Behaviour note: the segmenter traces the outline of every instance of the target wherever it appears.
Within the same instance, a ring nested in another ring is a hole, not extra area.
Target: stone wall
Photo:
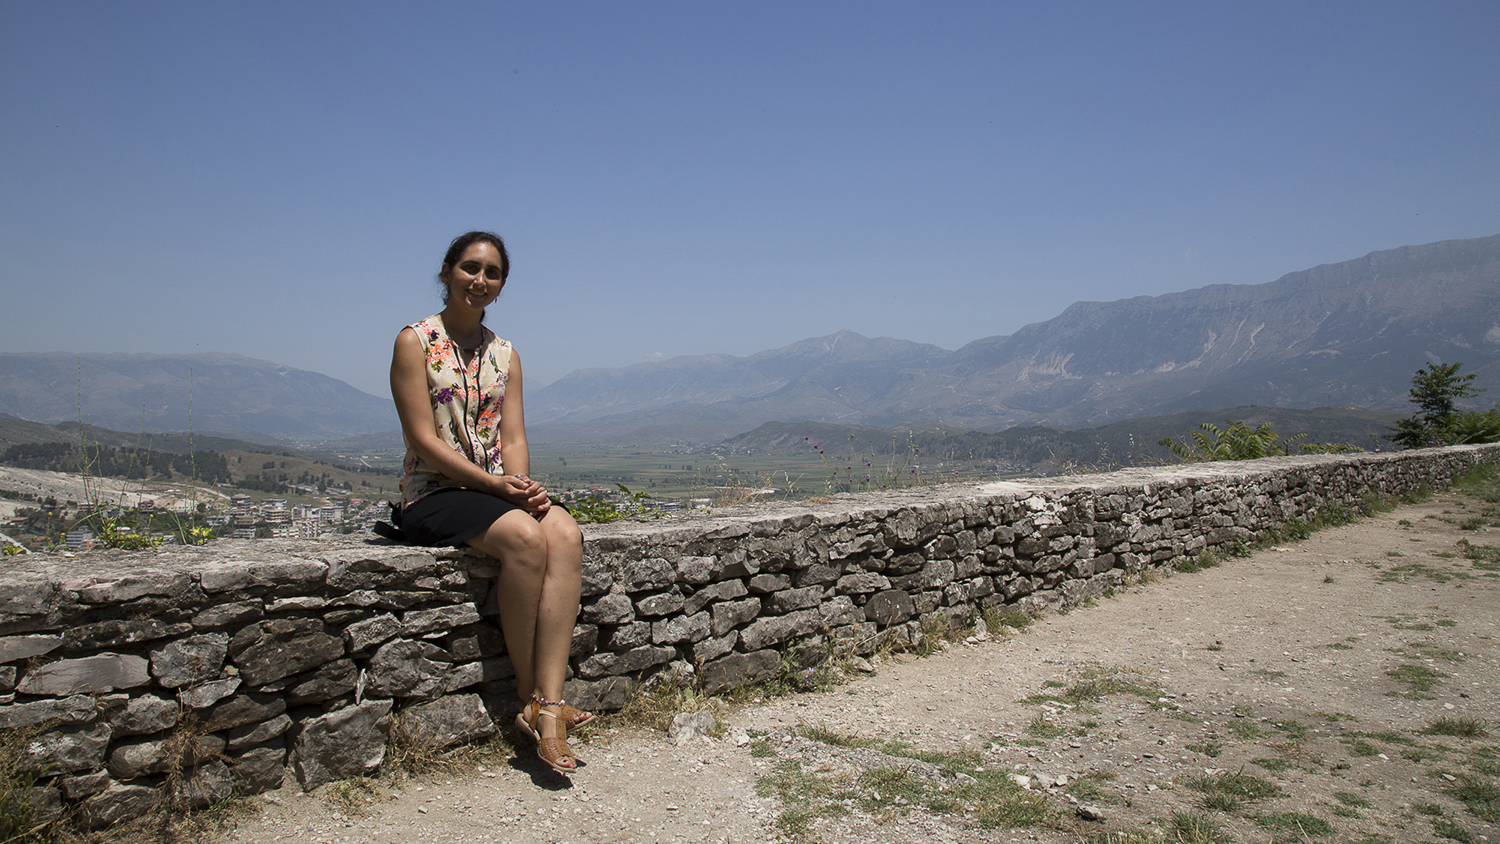
[[[379,767],[389,740],[441,746],[494,734],[493,716],[513,707],[514,676],[497,627],[482,617],[496,570],[493,561],[466,553],[344,539],[337,541],[221,541],[205,547],[6,558],[0,575],[0,725],[19,766],[40,778],[31,795],[43,818],[74,810],[87,825],[102,827],[167,800],[190,806],[278,787],[288,770],[305,789]],[[730,509],[708,516],[586,528],[584,605],[574,637],[568,698],[578,706],[618,710],[638,683],[654,675],[690,678],[710,692],[772,677],[787,650],[816,654],[836,644],[859,653],[871,653],[887,639],[916,644],[935,627],[968,624],[981,606],[1006,603],[1030,611],[1081,601],[1150,566],[1169,566],[1333,508],[1448,484],[1453,475],[1480,462],[1500,462],[1500,446],[1471,446],[1388,454],[1300,457],[1123,471],[1109,474],[840,496],[828,501]]]

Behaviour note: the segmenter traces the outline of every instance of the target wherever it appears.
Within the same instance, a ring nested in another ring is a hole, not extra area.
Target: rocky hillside
[[[643,442],[726,438],[769,421],[812,421],[860,425],[935,424],[990,431],[1023,424],[1086,427],[1137,416],[1250,404],[1288,407],[1357,406],[1406,413],[1410,374],[1428,361],[1463,361],[1493,402],[1500,393],[1500,236],[1378,251],[1359,259],[1313,268],[1261,285],[1215,285],[1163,296],[1077,303],[1052,320],[1026,326],[1013,334],[979,339],[954,352],[889,338],[872,339],[845,331],[744,358],[724,356],[683,357],[656,364],[574,373],[528,396],[528,418],[540,436],[554,441],[627,438]]]

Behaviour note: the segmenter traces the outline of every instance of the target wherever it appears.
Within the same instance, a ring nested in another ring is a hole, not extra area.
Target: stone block
[[[442,645],[456,661],[465,661],[493,657],[505,651],[503,634],[497,625],[487,620],[454,630],[452,634],[442,640]],[[575,640],[579,633],[575,628]],[[579,627],[592,627],[586,624]]]
[[[144,695],[130,698],[123,707],[109,718],[115,739],[130,736],[156,733],[171,729],[177,725],[179,717],[179,706],[178,702],[153,695]]]
[[[352,693],[355,689],[357,671],[354,661],[350,659],[341,659],[283,681],[286,685],[283,692],[290,706],[320,703]]]
[[[791,588],[791,578],[783,574],[757,574],[749,579],[748,586],[749,592],[756,594],[768,594]]]
[[[193,636],[169,643],[151,653],[151,672],[160,686],[173,689],[219,678],[227,655],[229,637],[226,633],[217,632]],[[190,630],[191,625],[181,625]]]
[[[611,677],[594,681],[575,679],[567,681],[564,688],[564,698],[576,707],[594,712],[617,711],[623,708],[636,687],[634,679],[627,677]]]
[[[793,637],[806,635],[816,630],[821,620],[817,609],[808,609],[779,616],[763,617],[752,622],[740,631],[740,639],[743,647],[750,652],[773,646]]]
[[[710,603],[716,601],[732,600],[747,595],[748,591],[743,581],[735,578],[706,585],[684,600],[683,612],[687,614],[695,614]]]
[[[278,739],[288,731],[292,723],[288,716],[282,714],[264,722],[243,725],[228,731],[227,748],[230,752],[237,752]]]
[[[0,663],[8,663],[21,661],[48,654],[63,645],[63,635],[19,635],[15,636],[0,637]]]
[[[58,778],[57,782],[63,797],[74,802],[85,800],[105,790],[112,781],[107,772],[103,771]]]
[[[188,595],[195,585],[189,575],[181,573],[147,569],[140,569],[131,574],[115,578],[101,578],[92,580],[77,590],[79,601],[91,604],[120,604],[143,597],[164,597],[170,599],[180,599]]]
[[[883,627],[889,627],[904,622],[913,616],[914,608],[910,595],[900,590],[890,590],[872,595],[864,606],[865,618]]]
[[[237,627],[264,617],[264,610],[261,601],[242,601],[233,603],[207,607],[193,616],[191,622],[195,629],[206,630],[228,627]]]
[[[580,618],[584,623],[599,624],[624,624],[634,620],[634,605],[627,595],[619,593],[605,594],[593,602],[581,607]]]
[[[840,569],[830,565],[818,563],[806,567],[797,571],[793,578],[793,585],[798,588],[834,583],[840,579]]]
[[[81,729],[47,731],[31,737],[25,741],[21,758],[16,762],[17,772],[48,776],[98,770],[103,766],[112,733],[108,723],[98,722]]]
[[[393,614],[383,613],[354,623],[343,629],[343,636],[348,652],[352,654],[360,654],[393,638],[401,632],[402,624]]]
[[[714,604],[711,609],[712,618],[711,633],[716,636],[723,636],[734,628],[757,617],[760,613],[761,603],[759,599],[748,598],[740,601],[731,601]]]
[[[955,567],[952,559],[938,559],[930,562],[923,568],[921,584],[924,589],[940,589],[953,581],[955,574]]]
[[[404,638],[412,638],[440,630],[448,630],[465,625],[477,623],[482,619],[472,606],[464,604],[426,610],[412,611],[405,614],[400,635]]]
[[[821,624],[826,627],[838,627],[863,622],[865,618],[863,610],[854,606],[852,601],[848,596],[838,595],[819,605],[819,615]]]
[[[780,655],[772,650],[763,650],[750,653],[734,653],[707,664],[700,675],[704,693],[713,694],[763,681],[776,675],[781,665]]]
[[[393,728],[396,734],[412,744],[434,751],[489,738],[497,733],[498,729],[479,696],[475,694],[447,696],[432,702],[409,707],[400,714]]]
[[[184,771],[171,796],[176,806],[192,809],[201,809],[227,800],[235,794],[235,784],[228,766],[221,760],[215,758],[205,760],[190,769]]]
[[[603,648],[614,651],[628,650],[649,643],[651,635],[651,622],[633,622],[618,626],[607,632],[602,641]]]
[[[134,785],[114,783],[85,802],[81,815],[90,829],[103,829],[125,819],[146,816],[156,805],[160,796],[157,788],[147,785]]]
[[[706,638],[693,644],[691,651],[692,659],[695,664],[704,664],[732,652],[739,638],[738,632],[732,631],[724,636]]]
[[[836,581],[836,591],[843,594],[864,594],[879,591],[890,588],[890,582],[888,578],[880,574],[871,572],[859,572],[842,576]]]
[[[441,649],[429,643],[397,639],[382,646],[370,659],[366,671],[366,694],[378,697],[403,697],[431,699],[444,693],[446,682],[446,676],[450,668]]]
[[[41,666],[26,673],[15,687],[20,694],[59,697],[80,694],[94,694],[140,687],[150,682],[149,665],[146,659],[135,655],[107,653],[94,656],[61,660]]]
[[[675,649],[648,645],[617,653],[608,652],[596,654],[578,664],[577,670],[578,676],[584,679],[594,679],[609,676],[631,675],[653,666],[669,661],[675,654]]]
[[[684,599],[681,595],[674,592],[668,592],[650,595],[639,599],[635,602],[635,613],[639,616],[653,617],[667,615],[680,611],[684,604]]]
[[[718,562],[716,558],[711,556],[683,556],[676,565],[677,580],[684,583],[697,585],[709,583],[718,573]]]
[[[583,597],[590,597],[607,593],[613,585],[614,575],[608,567],[600,565],[591,565],[585,561],[582,574],[582,589],[581,593]]]
[[[41,700],[24,703],[14,703],[0,707],[0,729],[13,729],[29,727],[48,722],[61,726],[69,726],[91,723],[97,718],[99,707],[92,695],[75,695],[64,699]]]
[[[369,774],[376,770],[384,759],[393,702],[389,700],[373,700],[305,721],[294,740],[291,756],[292,766],[303,789],[309,791],[329,782]]]
[[[799,589],[790,589],[770,594],[762,598],[762,607],[765,612],[773,614],[782,614],[792,611],[817,606],[822,600],[824,589],[820,586],[810,586]]]
[[[668,644],[685,644],[699,641],[709,636],[711,625],[709,612],[701,612],[691,616],[676,616],[653,622],[651,626],[653,644],[663,645]]]
[[[218,732],[248,724],[268,721],[285,712],[286,708],[285,700],[279,695],[248,693],[231,697],[215,705],[200,716],[200,722],[206,732]]]
[[[304,672],[343,657],[346,651],[342,639],[324,633],[322,620],[316,619],[286,619],[265,619],[247,626],[233,636],[228,648],[246,684],[253,687],[266,685],[286,677]]]
[[[230,760],[230,771],[236,795],[248,795],[261,793],[279,788],[283,785],[286,753],[281,747],[262,747],[249,750]]]
[[[598,648],[598,627],[594,625],[582,624],[576,624],[570,641],[569,658],[574,659],[583,658],[595,652]]]
[[[242,685],[243,681],[237,677],[232,677],[227,679],[206,682],[179,691],[179,700],[185,705],[194,709],[202,709],[210,706],[230,696]]]
[[[667,560],[658,558],[633,561],[626,566],[621,579],[625,591],[629,593],[667,589],[672,586],[676,579],[676,570]]]

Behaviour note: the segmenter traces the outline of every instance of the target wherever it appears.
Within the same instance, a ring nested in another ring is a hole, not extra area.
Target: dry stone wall
[[[425,549],[346,539],[337,542],[225,541],[204,547],[6,558],[0,577],[0,747],[38,781],[30,796],[43,819],[69,811],[98,828],[167,801],[190,806],[279,787],[289,772],[304,788],[374,771],[392,739],[439,747],[486,738],[514,699],[514,675],[497,626],[487,619],[495,562],[454,549]],[[936,627],[968,624],[981,607],[1002,603],[1030,611],[1083,601],[1147,567],[1171,565],[1325,511],[1448,483],[1458,471],[1500,459],[1500,446],[1468,446],[1388,454],[1283,458],[837,497],[829,501],[736,509],[705,517],[587,528],[583,608],[574,635],[567,697],[584,708],[618,709],[642,680],[691,681],[712,692],[773,677],[788,653],[808,660],[836,645],[869,654],[887,640],[917,644]]]

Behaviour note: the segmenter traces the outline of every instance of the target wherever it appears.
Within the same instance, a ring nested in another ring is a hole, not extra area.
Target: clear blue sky
[[[233,352],[326,373],[381,396],[396,330],[439,309],[433,277],[448,239],[469,228],[496,229],[509,241],[515,270],[488,323],[518,346],[533,386],[585,367],[612,367],[691,353],[747,354],[843,329],[951,347],[1052,317],[1072,302],[1152,295],[1215,283],[1262,283],[1289,272],[1401,245],[1500,234],[1500,2],[1028,3],[419,3],[5,2],[0,12],[0,351]]]

